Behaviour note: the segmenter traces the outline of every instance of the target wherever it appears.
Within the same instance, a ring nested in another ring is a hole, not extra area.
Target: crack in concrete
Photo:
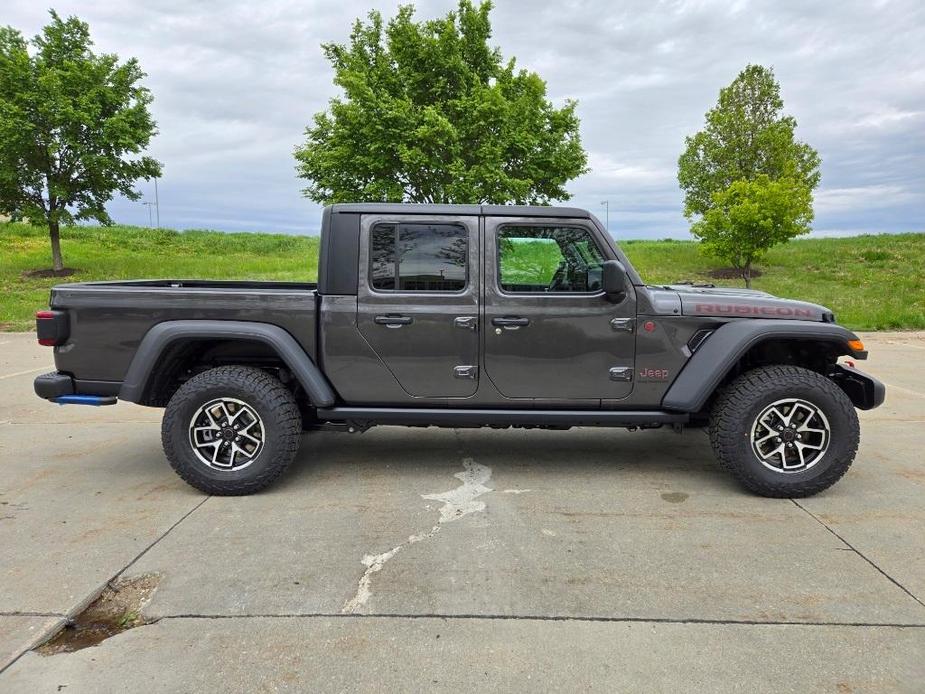
[[[421,495],[422,499],[442,502],[439,521],[429,531],[409,536],[406,541],[381,554],[365,555],[360,562],[367,568],[358,581],[357,589],[353,597],[346,601],[342,609],[343,614],[355,614],[364,607],[372,595],[372,576],[382,570],[385,563],[405,548],[422,541],[433,537],[439,533],[444,524],[457,520],[468,514],[484,510],[485,503],[475,498],[493,490],[484,485],[491,477],[491,468],[476,463],[472,458],[463,458],[464,470],[453,475],[463,483],[455,489],[440,493]]]
[[[846,548],[853,552],[869,564],[882,575],[920,605],[925,607],[925,603],[921,600],[908,589],[890,575],[873,561],[861,552],[821,519],[802,505],[796,499],[790,499],[794,504],[821,525],[829,532],[844,544]]]

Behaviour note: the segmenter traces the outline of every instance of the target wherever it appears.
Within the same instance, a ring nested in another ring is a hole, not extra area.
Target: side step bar
[[[318,420],[338,422],[359,422],[371,424],[384,424],[455,427],[500,426],[595,426],[626,427],[669,424],[683,424],[689,421],[688,413],[670,413],[662,411],[566,410],[522,409],[481,409],[335,407],[317,409]]]
[[[65,405],[74,404],[79,405],[100,406],[115,405],[117,402],[117,397],[113,395],[111,396],[92,395],[70,394],[68,395],[62,395],[52,399],[50,401],[60,405]]]

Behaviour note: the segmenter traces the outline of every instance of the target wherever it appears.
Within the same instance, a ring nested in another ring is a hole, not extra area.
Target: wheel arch
[[[197,353],[198,349],[214,349],[216,345],[252,345],[261,347],[261,356],[273,356],[288,369],[303,389],[314,406],[326,407],[335,403],[337,397],[327,380],[306,352],[290,334],[281,328],[271,324],[243,321],[182,320],[160,322],[147,332],[138,347],[120,388],[119,399],[140,404],[160,404],[151,391],[159,387],[159,376],[167,375],[158,370],[169,369],[178,363],[182,364]]]
[[[700,344],[663,397],[662,406],[666,409],[693,413],[702,411],[719,388],[731,378],[750,368],[775,363],[803,366],[828,376],[827,369],[835,365],[835,361],[839,356],[848,355],[865,360],[867,353],[854,348],[848,343],[859,340],[854,333],[839,325],[804,321],[765,319],[741,319],[721,325]]]

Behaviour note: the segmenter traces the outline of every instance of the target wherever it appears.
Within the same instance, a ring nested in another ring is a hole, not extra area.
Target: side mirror
[[[602,279],[603,289],[609,300],[615,303],[619,303],[625,298],[626,294],[627,273],[625,268],[622,263],[616,260],[607,260],[602,265]]]

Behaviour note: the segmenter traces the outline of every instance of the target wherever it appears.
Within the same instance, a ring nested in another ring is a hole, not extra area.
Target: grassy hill
[[[129,226],[67,228],[62,231],[62,247],[66,265],[77,270],[71,277],[63,279],[28,276],[29,271],[50,267],[50,253],[46,230],[21,224],[0,223],[0,330],[32,330],[34,311],[47,305],[49,287],[58,282],[158,277],[311,281],[317,277],[318,238],[274,234],[157,230]],[[820,303],[834,310],[839,322],[855,330],[925,329],[925,233],[828,239],[803,239],[773,250],[759,269],[764,273],[753,281],[753,287],[787,297]],[[696,243],[684,241],[622,241],[621,245],[646,282],[706,281],[725,286],[742,286],[741,281],[712,279],[709,274],[718,264],[700,253]]]

